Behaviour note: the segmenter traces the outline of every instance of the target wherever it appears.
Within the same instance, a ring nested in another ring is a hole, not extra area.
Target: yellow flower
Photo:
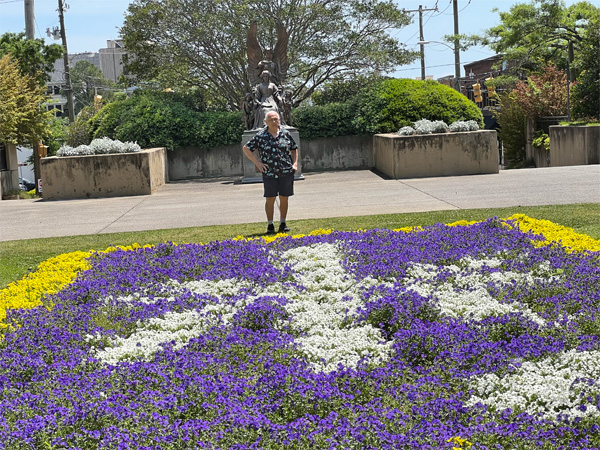
[[[565,227],[546,220],[535,219],[522,214],[515,214],[506,220],[514,220],[518,225],[520,230],[524,232],[532,231],[532,232],[543,235],[546,241],[535,241],[534,245],[539,246],[550,245],[556,242],[571,252],[591,251],[596,252],[600,251],[600,241],[583,234],[576,233],[572,228]]]
[[[464,439],[457,436],[449,439],[448,438],[447,442],[460,446],[458,447],[453,447],[452,450],[460,450],[468,448],[472,446],[470,442],[465,439]]]
[[[35,272],[29,274],[19,281],[11,283],[4,289],[0,291],[0,329],[8,326],[4,323],[7,309],[26,309],[33,308],[42,304],[41,300],[46,295],[58,292],[65,286],[71,283],[76,278],[77,274],[89,268],[88,258],[93,252],[78,251],[70,253],[58,255],[39,264]]]

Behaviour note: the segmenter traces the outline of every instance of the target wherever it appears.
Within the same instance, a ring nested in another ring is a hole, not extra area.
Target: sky
[[[106,48],[106,41],[119,38],[119,29],[122,25],[130,0],[64,0],[69,7],[65,14],[65,26],[69,53],[97,52],[101,48]],[[433,9],[437,7],[437,11],[427,11],[423,13],[423,29],[424,39],[431,42],[425,46],[425,56],[426,76],[431,76],[435,79],[455,73],[453,48],[436,42],[444,42],[444,36],[454,34],[453,0],[394,0],[400,7],[408,11],[418,9],[420,4],[424,9]],[[527,3],[531,0],[458,0],[459,34],[475,34],[499,24],[499,14],[491,10],[508,11],[515,3]],[[46,35],[46,28],[59,27],[58,8],[58,0],[34,0],[36,29],[36,37],[45,39],[47,43],[55,42]],[[0,0],[0,34],[7,32],[21,32],[25,29],[23,0]],[[414,11],[412,24],[398,30],[392,30],[390,34],[398,39],[410,49],[419,50],[419,15]],[[464,74],[463,64],[487,58],[494,54],[489,48],[476,47],[460,53],[461,74]],[[397,77],[410,78],[419,78],[421,74],[420,58],[409,65],[400,67],[390,75]],[[567,6],[577,2],[575,0],[565,0]]]

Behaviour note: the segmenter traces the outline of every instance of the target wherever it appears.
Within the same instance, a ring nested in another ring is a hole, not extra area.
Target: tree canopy
[[[129,72],[137,77],[137,81],[156,82],[162,87],[181,88],[192,86],[204,89],[207,103],[237,109],[244,94],[253,89],[247,73],[246,34],[251,24],[257,21],[258,37],[263,46],[273,48],[276,40],[276,23],[282,23],[289,35],[288,56],[290,64],[286,86],[291,91],[296,104],[309,97],[316,88],[331,78],[350,78],[355,76],[389,72],[399,65],[412,61],[417,54],[408,50],[387,32],[409,24],[410,18],[391,0],[210,0],[200,2],[186,0],[135,0],[129,6],[121,32],[126,46],[131,56],[127,64]]]
[[[48,132],[48,123],[49,113],[39,107],[47,100],[45,86],[40,86],[35,78],[20,72],[18,63],[11,55],[0,56],[0,141],[5,143],[34,145],[42,136]]]
[[[573,67],[577,67],[577,59],[581,49],[585,46],[589,36],[589,19],[597,15],[599,8],[586,1],[578,2],[566,8],[564,0],[535,0],[528,3],[516,3],[506,12],[499,12],[501,23],[487,30],[484,36],[477,37],[480,43],[486,45],[499,54],[503,55],[503,61],[518,69],[522,69],[526,74],[538,71],[550,61],[562,69],[566,69],[567,59],[571,55],[571,62],[575,60]]]
[[[28,39],[24,33],[6,33],[0,36],[0,57],[6,55],[10,55],[15,59],[22,74],[26,74],[37,81],[41,85],[45,85],[50,78],[49,74],[53,72],[54,68],[54,62],[64,55],[64,50],[62,46],[55,44],[45,45],[44,39]]]
[[[86,106],[93,104],[95,94],[97,93],[105,97],[110,96],[113,87],[115,83],[105,78],[100,69],[88,61],[83,60],[76,63],[70,72],[74,103],[74,111],[76,115]]]

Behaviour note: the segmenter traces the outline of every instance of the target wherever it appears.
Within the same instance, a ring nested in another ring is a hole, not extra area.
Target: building
[[[68,54],[69,62],[71,69],[78,61],[86,61],[99,68],[105,78],[114,82],[117,82],[121,76],[126,73],[124,68],[123,59],[126,52],[122,40],[107,40],[107,47],[99,50],[99,52],[93,52],[73,54]],[[65,71],[64,58],[61,58],[54,63],[54,69],[50,76],[51,78],[47,85],[47,93],[52,96],[52,100],[45,104],[46,109],[53,112],[56,117],[67,116],[67,98],[60,93],[64,90],[65,84]]]

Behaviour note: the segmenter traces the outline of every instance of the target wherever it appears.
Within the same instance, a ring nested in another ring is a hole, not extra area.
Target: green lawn
[[[0,289],[9,283],[20,279],[30,271],[34,270],[40,262],[57,255],[78,250],[102,250],[112,245],[151,244],[168,241],[177,243],[194,242],[206,242],[226,239],[238,236],[262,236],[265,228],[263,222],[250,224],[200,227],[91,235],[57,238],[48,238],[0,242]],[[330,228],[340,230],[350,230],[380,228],[397,228],[405,226],[426,225],[441,222],[445,223],[461,220],[480,220],[496,216],[502,218],[518,213],[525,214],[533,218],[549,220],[558,224],[573,228],[576,232],[586,234],[596,239],[600,239],[600,204],[576,204],[569,205],[440,211],[421,213],[391,214],[291,221],[292,234],[307,233],[318,228]]]

